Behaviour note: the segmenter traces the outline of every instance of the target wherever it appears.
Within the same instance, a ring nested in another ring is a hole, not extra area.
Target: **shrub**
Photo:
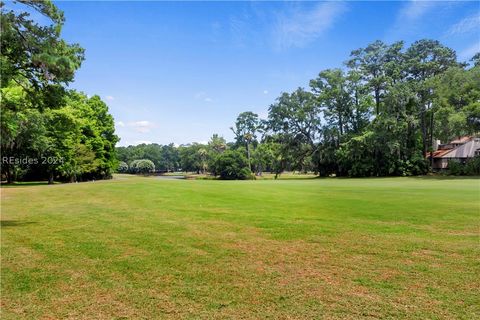
[[[480,156],[477,156],[472,159],[468,160],[465,165],[464,170],[464,174],[467,175],[480,175]]]
[[[137,169],[139,173],[146,173],[151,172],[155,170],[155,166],[153,162],[150,160],[145,159],[140,161],[139,161],[137,165]]]
[[[137,165],[140,160],[132,160],[134,161],[130,162],[129,167],[129,172],[132,173],[137,173]]]
[[[450,160],[448,163],[447,172],[450,175],[456,175],[454,176],[463,175],[469,175],[471,176],[476,175],[480,175],[480,156],[479,158],[478,156],[471,159],[468,159],[465,164],[463,164],[459,162],[454,160]]]
[[[130,172],[133,173],[141,173],[145,174],[151,172],[155,170],[155,166],[153,162],[151,160],[145,159],[138,159],[140,160],[135,160],[131,162],[130,167]]]
[[[217,156],[215,163],[215,169],[216,173],[220,176],[220,179],[229,180],[244,180],[252,178],[252,174],[248,166],[247,160],[243,154],[243,153],[237,150],[228,150]]]
[[[448,167],[448,173],[451,175],[463,175],[464,173],[464,165],[463,165],[459,162],[455,160],[450,160],[449,159],[447,169]]]
[[[122,161],[120,161],[117,169],[117,172],[122,173],[127,173],[129,171],[129,167],[127,163]]]

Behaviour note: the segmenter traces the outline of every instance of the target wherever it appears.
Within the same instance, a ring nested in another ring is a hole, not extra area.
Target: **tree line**
[[[269,115],[264,124],[267,134],[261,138],[265,141],[271,140],[280,144],[283,150],[282,157],[295,168],[301,170],[312,170],[322,175],[358,176],[416,175],[425,173],[430,169],[426,158],[432,150],[436,139],[446,141],[460,135],[475,134],[479,131],[480,119],[480,70],[478,53],[473,59],[474,67],[457,62],[455,51],[434,40],[419,40],[406,48],[403,42],[388,44],[378,41],[353,51],[342,69],[328,69],[320,72],[316,78],[311,80],[309,90],[300,88],[291,93],[283,93],[269,109]]]
[[[150,159],[161,170],[178,170],[217,173],[229,166],[243,172],[240,177],[247,178],[246,169],[259,175],[264,171],[280,173],[286,170],[312,171],[322,176],[329,175],[363,177],[367,176],[412,175],[426,174],[432,168],[428,160],[437,139],[446,142],[458,136],[479,134],[480,128],[480,56],[477,52],[470,64],[458,62],[455,51],[434,40],[423,39],[415,42],[408,47],[401,41],[389,44],[377,40],[364,48],[352,51],[350,56],[341,68],[323,70],[309,84],[309,89],[299,88],[292,92],[282,93],[268,109],[268,118],[262,119],[251,111],[241,112],[232,128],[236,140],[230,144],[216,134],[207,145],[195,143],[177,147],[172,146],[145,145],[117,148],[119,159],[128,166],[128,162],[140,158]],[[221,156],[229,149],[227,156]]]
[[[152,144],[142,144],[134,146],[122,147],[117,147],[117,155],[120,162],[119,164],[118,171],[124,173],[146,173],[154,171],[161,172],[168,172],[181,171],[201,173],[203,174],[210,173],[224,179],[244,179],[251,178],[251,171],[248,166],[247,158],[245,156],[242,148],[238,148],[234,143],[227,143],[225,139],[214,133],[207,144],[194,143],[185,145],[181,145],[177,147],[173,144],[166,145]]]
[[[84,49],[77,44],[69,44],[61,38],[61,31],[65,21],[63,13],[50,1],[33,1],[22,0],[9,4],[10,8],[6,7],[4,2],[0,2],[2,35],[1,40],[0,71],[2,76],[0,89],[1,93],[1,140],[0,144],[2,156],[1,167],[2,180],[6,179],[9,183],[15,180],[41,180],[48,179],[51,184],[56,179],[64,181],[79,181],[87,179],[96,179],[109,178],[116,167],[115,145],[119,140],[114,131],[114,122],[106,104],[97,96],[89,97],[83,93],[68,89],[68,84],[73,81],[75,73],[84,60]],[[40,24],[30,18],[32,10],[48,19],[49,23]]]
[[[264,120],[250,110],[239,114],[232,128],[236,140],[228,143],[215,133],[207,144],[194,143],[182,146],[153,144],[114,148],[119,140],[114,131],[114,122],[106,104],[97,96],[90,97],[67,87],[84,60],[84,50],[80,45],[67,43],[60,36],[65,19],[62,12],[50,1],[22,0],[8,4],[19,8],[8,8],[1,2],[1,53],[0,58],[1,86],[1,168],[2,180],[50,180],[75,181],[108,178],[117,167],[119,171],[136,172],[185,170],[211,174],[226,179],[247,178],[265,171],[280,173],[286,170],[310,171],[321,175],[354,176],[418,175],[427,173],[432,165],[427,160],[437,139],[446,142],[461,135],[477,135],[480,130],[480,54],[476,54],[469,64],[458,61],[455,51],[434,40],[419,40],[407,47],[402,41],[388,44],[378,40],[363,48],[352,51],[346,62],[338,68],[324,70],[309,82],[309,87],[282,93],[268,109],[268,116]],[[39,24],[29,17],[32,9],[50,20],[49,24]],[[456,172],[466,172],[461,168]]]

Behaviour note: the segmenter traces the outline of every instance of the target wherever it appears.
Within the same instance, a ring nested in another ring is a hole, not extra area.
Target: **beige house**
[[[442,144],[438,145],[438,149],[432,153],[433,159],[433,170],[439,170],[446,169],[448,165],[448,161],[452,160],[457,161],[461,163],[465,163],[468,159],[476,156],[480,156],[480,138],[474,137],[465,136],[452,141],[447,144]],[[430,159],[430,154],[428,154],[426,158]]]

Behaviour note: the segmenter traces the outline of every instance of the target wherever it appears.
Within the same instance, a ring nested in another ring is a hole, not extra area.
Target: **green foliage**
[[[373,162],[370,160],[374,157],[374,152],[371,144],[375,133],[371,131],[368,131],[361,135],[354,137],[347,142],[341,145],[341,146],[337,152],[340,167],[347,171],[348,175],[353,177],[368,176],[374,175],[375,171]]]
[[[451,175],[456,175],[454,176],[463,175],[464,173],[464,165],[462,165],[459,161],[453,160],[449,160],[448,163],[447,167],[448,169],[448,173]]]
[[[180,166],[179,150],[173,144],[165,145],[161,145],[154,143],[152,144],[141,144],[136,146],[120,147],[116,148],[117,155],[119,160],[128,163],[136,159],[150,159],[158,170],[167,171],[174,171],[179,169],[181,165]]]
[[[248,111],[239,114],[232,129],[235,135],[235,143],[229,143],[214,133],[207,145],[191,144],[171,149],[173,154],[176,149],[178,167],[186,171],[207,172],[217,175],[224,171],[222,161],[233,156],[229,153],[222,157],[226,149],[244,150],[249,169],[259,175],[266,171],[272,172],[277,175],[285,171],[312,171],[322,176],[405,176],[425,174],[430,170],[426,158],[436,139],[446,142],[457,136],[478,134],[480,130],[480,69],[477,65],[471,68],[457,62],[455,52],[438,41],[423,39],[405,48],[403,42],[388,44],[378,41],[352,52],[346,69],[329,69],[321,71],[316,78],[310,81],[310,91],[300,88],[290,93],[282,93],[269,108],[268,119],[262,121],[255,113]],[[163,156],[158,145],[141,145],[136,147],[118,148],[119,160],[126,161],[141,158],[150,158],[157,166]]]
[[[232,129],[235,135],[235,143],[229,143],[215,133],[206,146],[195,143],[175,148],[171,146],[169,154],[176,154],[166,167],[217,175],[221,175],[226,165],[223,161],[232,162],[232,153],[222,156],[228,150],[239,150],[247,159],[248,168],[259,176],[266,171],[273,172],[277,176],[284,171],[312,171],[322,176],[405,176],[425,174],[430,170],[426,158],[436,139],[446,142],[459,135],[477,135],[480,130],[480,68],[476,65],[470,68],[457,62],[455,52],[437,41],[425,39],[415,42],[407,48],[402,41],[389,44],[377,41],[352,52],[346,69],[329,69],[321,71],[316,78],[310,81],[310,91],[300,88],[290,93],[282,93],[269,108],[268,119],[262,121],[255,113],[248,111],[239,114]],[[126,162],[140,158],[152,159],[158,168],[163,159],[163,146],[153,144],[118,148],[119,159]],[[241,171],[242,167],[230,166],[230,174],[234,169]],[[470,172],[475,172],[472,161]]]
[[[275,151],[275,146],[271,143],[264,142],[264,143],[259,144],[252,154],[252,164],[255,169],[255,172],[259,175],[261,175],[263,171],[269,171],[273,172],[275,167],[276,158]]]
[[[249,112],[243,112],[239,114],[237,118],[235,123],[235,127],[231,127],[231,129],[235,135],[235,138],[238,145],[242,145],[249,144],[257,140],[257,133],[259,129],[260,125],[258,115],[252,112],[248,111]]]
[[[227,149],[227,143],[225,139],[217,134],[213,134],[209,142],[208,143],[208,147],[212,153],[219,154],[221,153]]]
[[[292,93],[283,93],[269,109],[267,127],[275,137],[275,141],[282,144],[282,159],[288,159],[289,169],[306,170],[310,164],[308,160],[317,149],[316,142],[319,137],[321,124],[320,115],[321,109],[312,93],[299,88]]]
[[[48,179],[52,184],[54,179],[69,181],[110,178],[116,163],[115,146],[119,139],[114,133],[114,123],[107,106],[97,95],[89,99],[85,94],[70,90],[65,87],[73,78],[83,59],[83,49],[75,44],[68,44],[60,38],[61,28],[64,22],[63,14],[51,1],[19,1],[19,8],[8,11],[2,6],[1,69],[2,78],[1,89],[2,99],[0,103],[2,111],[1,124],[1,142],[2,156],[10,158],[15,161],[2,164],[2,173],[10,183],[21,175],[25,179]],[[31,19],[29,13],[21,11],[26,6],[47,18],[52,23],[40,25]]]
[[[251,162],[251,145],[257,143],[257,133],[260,128],[260,122],[257,114],[249,111],[240,113],[235,123],[235,128],[231,128],[235,135],[237,145],[239,146],[244,145],[246,149],[247,158],[250,170],[252,165]]]
[[[28,165],[19,164],[14,166],[8,165],[2,166],[2,171],[6,176],[15,175],[15,171],[24,170],[25,176],[39,179],[48,177],[52,179],[56,177],[61,180],[74,181],[86,179],[98,179],[111,177],[116,161],[114,145],[118,140],[114,133],[114,127],[113,118],[108,113],[108,109],[98,96],[87,98],[84,94],[73,91],[67,92],[64,98],[65,104],[40,111],[21,100],[24,95],[17,94],[15,100],[12,93],[23,89],[18,86],[2,87],[2,91],[7,92],[6,98],[2,102],[3,112],[1,121],[2,135],[2,151],[4,156],[19,158],[28,157],[36,162]],[[11,110],[12,105],[16,106],[16,111]]]
[[[129,167],[127,163],[123,161],[120,161],[117,168],[117,172],[122,173],[128,173],[129,171]]]
[[[226,178],[248,178],[252,170],[258,174],[267,170],[279,174],[285,170],[312,171],[321,175],[360,176],[415,175],[428,172],[426,157],[437,138],[444,142],[461,135],[478,135],[480,128],[480,71],[478,53],[472,58],[473,67],[457,62],[456,53],[436,40],[422,39],[406,47],[402,41],[389,44],[377,41],[352,51],[346,67],[323,70],[311,81],[309,90],[300,88],[290,93],[283,92],[269,108],[268,119],[262,120],[252,111],[239,113],[234,125],[235,143],[228,143],[216,133],[206,145],[195,143],[181,146],[152,144],[114,148],[119,139],[114,133],[114,122],[106,104],[97,96],[90,97],[67,88],[84,59],[84,50],[77,44],[69,44],[60,37],[64,21],[63,13],[50,1],[21,1],[9,3],[10,10],[2,3],[0,58],[2,116],[0,122],[2,155],[15,158],[44,158],[61,160],[43,164],[3,163],[2,174],[10,183],[17,178],[74,181],[86,179],[110,178],[118,160],[129,163],[137,159],[149,160],[148,164],[135,162],[134,172],[151,170],[150,162],[160,171],[180,170],[210,173]],[[473,174],[478,160],[471,160],[462,168],[451,167],[454,174]],[[38,24],[24,7],[47,18],[47,23]],[[246,171],[239,155],[246,157]]]
[[[438,75],[430,80],[430,84],[435,93],[434,97],[434,101],[436,108],[435,117],[437,124],[435,128],[435,134],[441,141],[448,141],[463,135],[471,135],[480,131],[480,66],[466,70],[459,67],[453,67]]]
[[[51,84],[67,83],[73,80],[74,73],[80,66],[84,58],[84,50],[77,44],[69,44],[60,38],[60,34],[64,21],[63,13],[50,1],[19,1],[23,4],[38,12],[50,20],[51,24],[41,25],[32,20],[29,13],[21,10],[21,6],[16,10],[5,10],[3,2],[1,5],[2,11],[1,27],[2,31],[1,44],[1,61],[2,87],[13,81],[20,83],[20,79],[27,82],[25,86],[32,95],[41,94],[42,89]]]
[[[129,168],[131,173],[137,173],[146,174],[155,171],[155,166],[153,162],[151,160],[147,159],[136,159],[138,160],[133,160],[130,164]]]
[[[436,40],[418,40],[406,49],[402,41],[389,45],[379,41],[370,44],[366,47],[352,51],[351,58],[346,64],[348,68],[346,72],[339,69],[329,69],[320,72],[317,78],[310,81],[311,92],[296,91],[291,94],[283,93],[269,109],[268,129],[262,142],[268,141],[269,135],[281,144],[285,168],[300,170],[312,170],[322,175],[376,176],[424,174],[429,170],[425,158],[435,139],[447,141],[455,136],[478,133],[480,129],[480,84],[479,67],[465,69],[465,65],[457,63],[455,52]]]
[[[206,150],[207,146],[198,143],[194,143],[190,145],[183,145],[178,148],[180,160],[180,165],[183,171],[198,172],[198,173],[202,171],[205,165],[204,158],[204,154],[202,150]]]
[[[476,176],[480,176],[480,156],[477,156],[473,158],[468,160],[465,165],[464,172],[465,175]]]
[[[134,170],[140,173],[147,173],[151,172],[155,170],[155,166],[154,166],[153,162],[147,159],[142,159],[136,163],[136,166],[133,166],[133,170]]]
[[[458,176],[463,175],[476,176],[480,175],[480,157],[478,156],[477,156],[473,158],[466,161],[466,163],[462,163],[458,161],[454,160],[452,160],[448,161],[447,170],[448,168],[448,174],[451,175]]]
[[[252,175],[250,169],[249,169],[247,160],[243,154],[243,153],[237,150],[227,150],[218,156],[215,160],[215,168],[216,172],[220,177],[220,179],[228,180],[232,180],[239,179],[239,180],[252,179]]]
[[[472,61],[475,67],[476,67],[480,66],[480,52],[478,52],[469,60]]]

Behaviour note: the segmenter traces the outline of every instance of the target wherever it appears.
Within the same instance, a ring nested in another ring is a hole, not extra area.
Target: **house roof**
[[[462,136],[464,137],[459,137],[459,138],[450,142],[450,144],[463,144],[471,140],[473,138],[469,136]]]
[[[453,150],[451,149],[444,149],[440,150],[437,150],[432,153],[433,158],[440,158],[447,153],[448,153]],[[427,153],[427,157],[430,157],[430,153]]]
[[[470,138],[471,140],[456,148],[449,150],[438,150],[441,151],[447,151],[446,153],[438,156],[433,156],[435,157],[448,158],[467,158],[474,157],[475,155],[475,151],[479,149],[480,149],[480,138],[476,138],[472,139]]]

